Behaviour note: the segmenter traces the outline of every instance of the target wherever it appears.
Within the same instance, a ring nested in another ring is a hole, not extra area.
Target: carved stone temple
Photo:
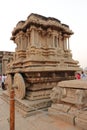
[[[73,79],[76,77],[74,76],[76,71],[80,70],[78,63],[78,61],[73,60],[72,55],[70,48],[69,38],[74,33],[70,29],[68,25],[61,23],[61,21],[57,19],[50,17],[46,17],[36,14],[31,13],[27,18],[26,21],[19,21],[14,29],[13,28],[11,40],[13,40],[16,45],[15,53],[14,54],[13,61],[8,64],[7,73],[7,82],[6,80],[7,86],[7,94],[4,93],[4,97],[5,96],[9,95],[9,92],[13,84],[15,86],[15,90],[16,102],[17,107],[26,114],[27,114],[36,110],[47,108],[52,105],[51,104],[50,94],[51,92],[53,87],[56,87],[59,81],[64,80],[68,80]]]

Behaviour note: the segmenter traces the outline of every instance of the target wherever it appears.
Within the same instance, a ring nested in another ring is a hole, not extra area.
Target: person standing
[[[2,78],[1,73],[0,75],[0,86],[1,88]]]
[[[81,73],[81,79],[86,80],[87,78],[87,76],[84,72],[83,70]]]
[[[1,85],[3,90],[5,90],[5,83],[4,85],[5,79],[5,74],[3,74],[2,77],[2,84]]]
[[[77,79],[81,79],[81,77],[80,73],[76,73],[75,78]]]

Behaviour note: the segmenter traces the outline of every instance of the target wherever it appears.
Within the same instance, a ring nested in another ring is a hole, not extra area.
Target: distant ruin
[[[6,74],[7,66],[8,63],[12,60],[13,60],[13,53],[15,52],[2,51],[0,51],[0,74],[3,75],[1,74]]]
[[[59,81],[66,80],[74,79],[75,77],[75,72],[79,70],[80,70],[80,68],[78,64],[79,62],[74,60],[72,57],[72,53],[71,53],[69,40],[70,36],[74,33],[70,29],[68,25],[61,23],[61,21],[57,19],[50,17],[46,17],[36,14],[33,14],[33,13],[28,16],[26,21],[22,21],[18,22],[15,28],[13,29],[11,38],[17,46],[15,50],[14,56],[12,61],[8,64],[7,73],[7,87],[8,95],[11,88],[13,84],[16,86],[15,92],[16,100],[17,107],[26,114],[31,113],[29,112],[35,111],[39,109],[43,109],[49,107],[51,104],[50,94],[52,90],[53,87],[56,87],[59,82]]]

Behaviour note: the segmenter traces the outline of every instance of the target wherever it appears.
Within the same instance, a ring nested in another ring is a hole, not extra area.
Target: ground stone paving
[[[50,116],[49,116],[47,112],[43,111],[37,114],[32,115],[34,116],[26,117],[26,118],[22,116],[19,112],[16,111],[15,114],[15,130],[20,130],[18,129],[23,130],[80,130],[80,129],[73,126],[69,124],[58,119],[54,118]],[[0,88],[0,130],[10,130],[10,126],[9,128],[10,124],[9,119],[10,115],[9,117],[10,113],[9,115],[10,112],[9,111],[9,104],[7,104],[2,98],[1,99],[3,90]]]

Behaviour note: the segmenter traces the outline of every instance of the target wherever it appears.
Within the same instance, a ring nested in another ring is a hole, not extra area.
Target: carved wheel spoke
[[[9,74],[8,74],[6,79],[5,82],[7,89],[7,90],[9,94],[12,86],[12,76]]]
[[[16,87],[15,90],[15,96],[20,99],[23,99],[25,96],[25,83],[23,78],[21,74],[20,73],[16,73],[14,77],[14,86]]]

